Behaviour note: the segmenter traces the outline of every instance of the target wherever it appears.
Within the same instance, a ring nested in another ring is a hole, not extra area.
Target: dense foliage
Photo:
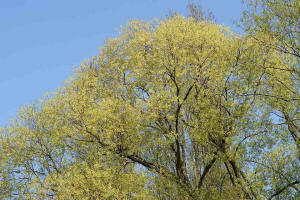
[[[230,32],[227,28],[207,21],[184,18],[176,15],[165,20],[151,23],[132,21],[121,32],[120,37],[108,40],[97,56],[78,68],[74,77],[54,94],[44,98],[37,104],[25,107],[19,113],[18,118],[12,121],[10,125],[2,129],[0,144],[0,175],[1,179],[0,191],[1,199],[266,199],[276,197],[283,199],[297,199],[300,188],[299,151],[299,139],[297,121],[299,117],[299,74],[295,73],[299,66],[297,57],[260,44],[255,38],[272,40],[272,44],[280,43],[279,39],[268,37],[268,33],[260,32],[255,33],[250,37],[242,37]]]

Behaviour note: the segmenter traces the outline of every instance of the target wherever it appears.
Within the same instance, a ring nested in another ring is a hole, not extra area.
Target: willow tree
[[[291,75],[272,66],[290,67],[291,60],[289,56],[270,49],[261,48],[252,38],[242,38],[229,31],[226,27],[204,21],[175,16],[160,22],[156,21],[152,23],[133,21],[124,28],[118,38],[108,40],[98,55],[78,68],[73,78],[54,94],[42,99],[39,103],[23,108],[16,119],[8,126],[2,129],[1,140],[1,182],[0,191],[3,199],[188,199],[263,199],[279,195],[283,198],[297,198],[298,185],[292,183],[299,180],[299,162],[292,139],[286,136],[284,128],[272,126],[267,110],[270,102],[258,100],[259,92],[265,92],[265,84],[275,83],[272,77],[276,77],[286,84],[293,81]],[[267,167],[261,168],[261,160],[270,162]],[[282,85],[276,85],[275,92],[282,92]],[[280,144],[273,141],[275,136],[281,140]]]
[[[245,30],[252,34],[259,32],[263,33],[268,34],[268,39],[275,39],[279,41],[279,45],[271,40],[266,40],[266,38],[255,38],[261,43],[284,53],[290,54],[299,58],[300,56],[299,36],[300,22],[300,5],[299,1],[295,0],[244,0],[247,6],[247,10],[244,11],[244,15],[241,21],[244,26]]]
[[[256,1],[252,0],[246,0],[247,8],[241,21],[243,27],[250,37],[254,38],[261,47],[275,50],[283,54],[289,54],[292,60],[289,68],[281,67],[280,65],[276,66],[278,70],[289,72],[293,78],[293,82],[287,84],[278,77],[272,75],[277,85],[281,85],[282,90],[286,91],[284,92],[276,93],[270,96],[269,101],[276,101],[275,105],[272,106],[274,112],[282,118],[295,142],[298,146],[299,154],[300,159],[300,126],[298,122],[299,120],[299,90],[300,70],[299,66],[300,56],[300,45],[299,41],[300,33],[300,2],[296,0],[260,0]]]

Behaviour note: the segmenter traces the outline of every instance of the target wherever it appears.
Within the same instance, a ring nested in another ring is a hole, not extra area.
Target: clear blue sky
[[[180,14],[185,15],[187,11],[186,7],[189,0],[72,0],[0,0],[0,95],[0,126],[7,124],[10,118],[15,116],[20,106],[32,103],[49,92],[55,91],[68,77],[72,76],[72,68],[78,65],[85,60],[97,54],[100,46],[102,45],[107,37],[113,37],[117,36],[117,31],[121,25],[125,25],[127,21],[135,18],[143,20],[150,20],[163,17],[171,10],[176,11]],[[240,17],[242,10],[241,0],[202,0],[202,4],[204,8],[212,10],[216,17],[218,23],[232,27],[232,21]]]

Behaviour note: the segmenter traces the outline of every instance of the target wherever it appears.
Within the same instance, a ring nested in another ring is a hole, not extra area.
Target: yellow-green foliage
[[[9,126],[2,129],[0,144],[0,172],[1,180],[0,191],[2,199],[199,199],[264,199],[296,180],[299,180],[299,164],[295,142],[290,138],[285,124],[272,127],[281,120],[271,114],[282,108],[291,116],[298,107],[299,94],[291,75],[288,70],[293,59],[272,49],[263,48],[252,38],[240,37],[231,32],[225,27],[203,21],[175,16],[166,20],[151,22],[133,21],[121,30],[120,37],[108,40],[98,55],[80,66],[70,80],[54,94],[44,98],[37,104],[23,108],[16,119]],[[295,184],[286,188],[280,195],[287,198],[296,197],[295,191],[300,188]]]

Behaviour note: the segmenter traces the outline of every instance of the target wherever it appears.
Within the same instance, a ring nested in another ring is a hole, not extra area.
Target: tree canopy
[[[286,53],[290,54],[299,58],[300,56],[300,48],[299,44],[300,30],[300,2],[296,0],[244,0],[247,4],[247,10],[244,11],[244,15],[241,21],[244,26],[244,29],[251,34],[260,32],[268,35],[268,38],[263,38],[255,37],[260,43],[280,51]],[[274,38],[279,42],[275,44],[272,40]]]
[[[23,107],[11,124],[1,130],[0,150],[0,194],[2,199],[271,199],[278,196],[283,199],[298,199],[300,187],[299,150],[297,123],[299,119],[299,84],[292,67],[297,66],[298,61],[293,55],[259,44],[255,38],[266,38],[274,44],[282,42],[277,38],[270,38],[267,33],[255,33],[255,37],[241,36],[235,34],[226,27],[207,21],[175,15],[165,20],[150,22],[133,21],[122,29],[119,37],[107,40],[99,54],[79,67],[71,79],[55,93],[43,98],[36,104]]]
[[[270,48],[281,53],[290,55],[294,61],[290,63],[290,67],[286,69],[281,69],[289,72],[293,76],[290,87],[289,85],[284,86],[287,90],[291,87],[298,88],[294,93],[297,97],[299,94],[300,66],[299,67],[300,55],[300,48],[299,44],[300,30],[300,2],[295,0],[287,0],[283,1],[279,0],[258,0],[260,1],[247,0],[247,10],[244,11],[244,15],[240,22],[242,26],[248,34],[248,36],[254,38],[259,45],[263,48]],[[286,110],[286,106],[274,107],[277,112],[279,112],[287,125],[290,133],[295,142],[298,146],[298,150],[300,150],[300,135],[299,136],[300,127],[298,122],[299,118],[299,103],[298,108],[292,112]],[[277,98],[286,98],[285,94],[278,94]],[[299,152],[299,158],[300,156],[300,151]]]

